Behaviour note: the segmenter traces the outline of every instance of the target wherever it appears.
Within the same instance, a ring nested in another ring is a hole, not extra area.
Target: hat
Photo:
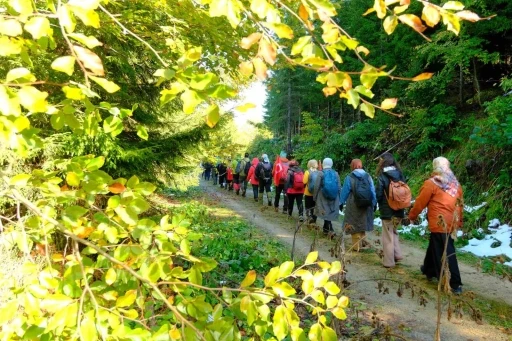
[[[332,168],[333,164],[333,160],[330,158],[325,158],[322,163],[323,169],[327,169]]]
[[[281,151],[280,153],[280,157],[285,158],[287,157],[287,153],[285,151]]]
[[[267,162],[266,163],[270,162],[269,159],[269,158],[267,154],[263,154],[262,156],[263,162]]]

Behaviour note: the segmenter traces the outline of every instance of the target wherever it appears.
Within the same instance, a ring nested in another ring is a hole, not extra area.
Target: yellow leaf
[[[269,6],[268,2],[265,0],[252,0],[251,3],[250,8],[253,13],[257,14],[260,19],[264,19],[266,17]]]
[[[299,7],[298,14],[299,16],[302,20],[307,21],[309,17],[309,14],[307,9],[302,2]]]
[[[399,14],[403,12],[408,9],[409,5],[404,5],[402,6],[397,6],[393,8],[393,11],[395,14]]]
[[[463,10],[465,6],[461,2],[457,1],[447,1],[442,7],[443,9],[450,10],[454,10],[458,11]]]
[[[326,300],[326,305],[328,309],[330,309],[334,308],[337,304],[338,302],[338,298],[335,296],[328,296]]]
[[[115,269],[110,267],[105,276],[105,281],[108,285],[112,285],[116,280],[117,278],[117,274]]]
[[[327,97],[333,95],[337,92],[337,89],[334,87],[324,87],[322,90],[325,96]]]
[[[32,1],[30,0],[9,0],[9,5],[18,13],[23,16],[30,15],[33,11],[32,5]]]
[[[12,39],[6,36],[1,36],[0,39],[0,56],[8,56],[17,54],[21,54],[22,48],[23,43],[19,41],[15,40]]]
[[[19,21],[15,19],[10,19],[4,20],[0,18],[0,34],[1,34],[13,37],[21,35],[23,31],[22,27]]]
[[[227,8],[226,15],[232,27],[232,28],[236,28],[240,22],[241,20],[240,12],[241,10],[239,6],[237,1],[232,0],[228,0],[227,3]]]
[[[189,114],[193,113],[195,109],[202,101],[202,100],[199,96],[196,91],[190,89],[185,91],[180,96],[183,103],[183,110],[185,114]]]
[[[254,69],[253,66],[252,62],[248,61],[240,63],[239,68],[241,74],[248,77],[252,75]]]
[[[364,53],[366,57],[370,52],[366,47],[365,47],[361,45],[356,48],[356,51],[360,53]]]
[[[109,93],[114,93],[120,90],[120,87],[116,84],[115,83],[103,78],[93,76],[89,76],[93,81],[99,85],[105,90]]]
[[[433,27],[439,23],[441,17],[439,11],[433,6],[429,5],[425,5],[422,11],[422,18],[428,26]]]
[[[389,35],[393,33],[395,29],[398,24],[398,20],[397,16],[393,15],[391,15],[386,17],[383,23],[383,25],[385,32]]]
[[[250,270],[242,282],[240,286],[242,288],[244,288],[252,285],[256,279],[256,271],[254,270]]]
[[[365,13],[364,11],[363,16],[365,16],[374,12],[375,12],[375,8],[373,7],[371,8],[369,8]]]
[[[277,52],[273,45],[265,39],[260,40],[259,49],[259,56],[263,57],[264,60],[270,65],[274,65],[277,58]]]
[[[336,15],[336,10],[333,4],[328,0],[309,0],[309,2],[316,6],[318,10],[317,12],[322,12],[326,14],[327,16],[331,17]]]
[[[412,81],[421,81],[430,79],[433,75],[433,73],[429,73],[427,72],[428,73],[423,73],[412,78]]]
[[[254,60],[253,58],[253,63],[256,75],[257,76],[259,80],[265,80],[267,77],[267,67],[265,63],[259,58],[255,58]]]
[[[98,8],[100,4],[100,0],[70,0],[68,3],[71,5],[79,7],[83,9],[90,10],[94,10]]]
[[[80,7],[76,7],[72,6],[70,8],[73,14],[79,18],[86,26],[90,26],[94,28],[99,28],[100,26],[100,20],[99,15],[96,11],[92,10],[88,10]]]
[[[257,32],[250,34],[249,36],[242,39],[241,42],[240,46],[244,49],[249,49],[253,46],[252,45],[256,43],[261,39],[262,35],[261,33]]]
[[[58,15],[60,24],[64,27],[67,32],[70,33],[74,31],[76,26],[76,21],[70,10],[70,6],[66,5],[64,5],[59,7],[58,11]]]
[[[311,36],[304,36],[300,38],[299,38],[296,43],[292,46],[291,53],[292,56],[297,54],[301,53],[304,48],[311,40]]]
[[[67,36],[81,43],[87,47],[87,48],[92,49],[98,46],[104,45],[93,36],[87,36],[81,33],[72,33]]]
[[[338,301],[337,306],[342,308],[346,308],[348,306],[349,302],[349,298],[347,296],[343,296],[338,299]]]
[[[375,107],[369,104],[365,103],[364,103],[362,104],[361,105],[361,109],[365,114],[367,116],[371,118],[374,118],[375,114]]]
[[[209,127],[212,128],[217,124],[220,119],[220,112],[219,108],[216,104],[212,104],[206,111],[206,122]]]
[[[465,10],[456,13],[456,16],[463,20],[469,21],[472,22],[476,22],[486,18],[480,18],[479,15],[470,11]]]
[[[60,57],[53,61],[51,65],[52,69],[68,74],[70,76],[73,74],[74,70],[75,61],[75,57],[69,56],[62,56],[64,57]]]
[[[137,291],[135,290],[129,290],[122,296],[117,299],[116,303],[116,307],[128,307],[134,303],[137,296]]]
[[[460,30],[460,22],[459,17],[451,13],[446,12],[442,12],[441,15],[443,19],[443,23],[446,25],[448,30],[451,31],[457,35],[459,34]]]
[[[340,37],[341,42],[348,48],[352,50],[353,50],[357,47],[359,43],[357,40],[346,37],[348,36],[342,35]]]
[[[383,19],[386,15],[386,6],[384,0],[375,0],[373,8],[374,8],[377,14],[377,16],[379,19]]]
[[[246,103],[244,104],[236,107],[235,110],[245,113],[246,112],[257,107],[255,104],[251,103]]]
[[[22,82],[33,82],[37,79],[36,78],[28,69],[24,68],[16,68],[9,71],[6,76],[6,83],[10,83],[14,81],[19,80]]]
[[[44,36],[48,36],[52,31],[50,27],[50,23],[48,19],[45,17],[33,17],[25,24],[24,29],[32,35],[33,39],[37,40],[38,39]]]
[[[415,30],[416,31],[421,33],[422,32],[426,29],[426,26],[424,26],[420,18],[415,15],[411,14],[403,14],[398,17],[399,20],[403,23],[409,26]]]
[[[305,263],[306,264],[311,264],[315,262],[318,258],[318,251],[312,251],[314,252],[310,252],[306,258]]]
[[[47,105],[46,99],[49,93],[40,91],[34,87],[30,86],[26,86],[21,88],[18,92],[18,96],[20,101],[20,104],[28,110],[32,112],[46,112],[48,103]]]
[[[262,24],[266,27],[274,31],[279,38],[292,39],[294,34],[293,35],[293,31],[288,25],[280,23],[269,23],[263,22]]]
[[[397,104],[398,99],[396,98],[386,98],[381,104],[381,108],[386,110],[395,108]]]
[[[345,320],[346,318],[347,317],[345,312],[344,309],[340,308],[341,307],[337,307],[332,310],[333,315],[337,317],[337,318],[341,320]]]
[[[77,45],[73,45],[73,48],[79,60],[83,63],[84,67],[90,70],[94,75],[99,76],[104,76],[105,74],[102,62],[98,55],[88,49],[81,47]]]

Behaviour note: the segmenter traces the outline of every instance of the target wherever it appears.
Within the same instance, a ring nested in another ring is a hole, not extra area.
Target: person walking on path
[[[219,174],[219,184],[221,188],[225,188],[226,184],[226,177],[227,167],[225,163],[226,162],[220,162],[217,169]]]
[[[256,157],[252,159],[251,165],[248,174],[247,178],[248,178],[252,186],[254,199],[257,203],[258,200],[259,182],[257,175],[256,177],[256,167],[257,167],[259,163],[259,159]]]
[[[288,197],[288,216],[291,217],[293,212],[294,202],[296,202],[299,213],[299,220],[304,222],[303,209],[304,183],[304,174],[297,161],[293,160],[289,162],[289,167],[287,179],[285,185],[285,190]]]
[[[315,203],[315,214],[320,218],[324,220],[323,229],[323,233],[326,235],[333,233],[332,221],[336,221],[339,216],[339,202],[341,190],[341,185],[338,173],[332,169],[333,161],[331,158],[325,158],[322,163],[323,170],[318,172],[318,173],[314,187],[314,191],[313,195]]]
[[[462,294],[462,283],[455,250],[452,234],[456,235],[457,229],[462,226],[463,216],[463,192],[460,184],[450,168],[450,163],[445,157],[439,157],[433,160],[433,172],[430,178],[425,181],[422,186],[408,217],[410,221],[415,221],[426,206],[427,210],[427,217],[430,234],[429,244],[426,253],[423,266],[421,266],[421,271],[429,279],[435,277],[441,280],[443,276],[441,272],[443,265],[443,261],[446,257],[449,270],[449,283],[452,290],[455,294]]]
[[[396,161],[391,153],[384,153],[380,158],[377,168],[377,184],[376,193],[378,205],[382,222],[382,229],[381,242],[383,249],[383,266],[389,268],[394,267],[396,263],[402,260],[403,256],[399,240],[399,235],[397,229],[401,226],[404,215],[404,209],[396,209],[391,208],[388,200],[390,196],[389,190],[391,182],[399,183],[400,182],[407,183],[400,166]]]
[[[241,186],[242,196],[245,198],[249,180],[248,176],[249,170],[251,166],[251,162],[249,158],[249,153],[245,153],[244,157],[241,161],[240,166],[239,181]]]
[[[213,184],[214,186],[218,184],[218,165],[214,166],[212,164],[212,170],[211,168]]]
[[[288,173],[289,166],[289,162],[286,152],[282,151],[278,157],[276,161],[275,166],[273,170],[273,175],[274,183],[276,190],[274,202],[274,208],[277,213],[279,210],[279,205],[281,194],[282,192],[284,195],[283,204],[283,208],[282,213],[284,214],[288,213],[288,198],[286,194],[285,187],[286,178]]]
[[[226,184],[227,184],[226,188],[228,191],[232,191],[233,189],[234,171],[232,167],[232,162],[230,158],[229,158],[227,163],[226,176]]]
[[[318,174],[318,162],[315,160],[310,160],[307,164],[307,169],[304,174],[304,185],[305,183],[304,195],[306,214],[308,220],[308,224],[315,224],[317,219],[316,215],[314,213],[315,202],[313,197],[315,181]]]
[[[241,160],[240,156],[237,156],[236,160],[233,160],[232,166],[233,172],[233,187],[237,195],[239,195],[240,189],[240,176]]]
[[[269,159],[268,154],[262,154],[262,162],[259,163],[255,171],[258,177],[259,183],[259,192],[261,195],[261,199],[263,203],[264,197],[263,193],[266,192],[267,199],[268,203],[268,207],[272,205],[271,196],[270,191],[271,193],[272,174],[272,170],[273,166]]]
[[[352,247],[354,251],[359,252],[363,246],[365,233],[373,231],[374,212],[374,208],[376,208],[377,202],[374,184],[370,175],[364,171],[361,159],[355,159],[351,161],[351,173],[345,178],[340,197],[340,210],[345,204],[344,220],[342,225],[345,233],[350,234],[352,238]]]

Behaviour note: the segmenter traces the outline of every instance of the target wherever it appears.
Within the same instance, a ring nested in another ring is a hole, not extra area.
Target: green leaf
[[[81,33],[71,33],[67,36],[79,42],[87,47],[87,48],[92,49],[96,47],[104,45],[95,37],[93,36],[87,36]]]
[[[66,183],[69,185],[73,187],[78,187],[80,184],[80,179],[78,175],[74,172],[68,172],[66,176]]]
[[[361,105],[361,109],[365,114],[367,116],[371,118],[374,118],[375,112],[375,107],[370,104],[364,103],[362,104]]]
[[[34,16],[25,24],[24,29],[31,34],[34,40],[36,40],[42,37],[47,36],[51,33],[51,29],[49,20],[45,17],[38,16]]]
[[[134,303],[137,296],[137,291],[135,290],[129,290],[122,296],[117,299],[115,306],[119,308],[128,307],[132,305]]]
[[[322,341],[337,341],[338,339],[335,331],[332,329],[326,326],[322,331],[321,336],[322,334]]]
[[[51,65],[52,69],[68,74],[70,77],[74,72],[74,67],[76,59],[72,56],[63,56],[65,57],[60,57],[53,61]]]
[[[85,167],[86,170],[90,172],[100,169],[104,164],[105,162],[105,158],[104,156],[100,156],[100,157],[93,158],[87,161]]]
[[[287,313],[287,308],[281,305],[276,308],[273,318],[273,323],[272,325],[274,334],[278,340],[282,340],[283,339],[287,336],[289,332],[289,328],[286,317]]]
[[[83,9],[90,10],[94,10],[98,8],[100,4],[101,0],[70,0],[69,3],[70,5],[78,7]]]
[[[115,211],[124,222],[129,225],[136,225],[138,218],[136,213],[134,209],[130,207],[119,206],[115,208]]]
[[[115,83],[103,78],[92,76],[90,75],[89,77],[96,83],[109,93],[114,93],[120,90],[120,87],[116,84]]]
[[[189,279],[191,283],[199,285],[202,285],[202,275],[199,269],[194,266],[190,269]]]
[[[444,9],[448,10],[452,10],[459,11],[464,9],[464,4],[458,1],[448,1],[441,7]]]
[[[256,279],[256,271],[254,270],[250,270],[242,282],[240,286],[242,288],[248,287],[252,285]]]
[[[318,251],[312,251],[314,252],[310,252],[306,258],[305,263],[306,264],[310,264],[315,263],[318,258]]]
[[[373,92],[367,88],[361,85],[359,85],[354,88],[354,90],[355,90],[359,93],[369,98],[373,98],[374,96]]]
[[[348,104],[351,104],[355,110],[359,105],[360,101],[360,97],[358,92],[353,89],[349,89],[351,90],[347,91],[346,96]]]
[[[85,215],[88,211],[88,210],[82,207],[74,205],[69,207],[65,209],[62,217],[64,221],[73,224],[77,223],[78,219]]]
[[[33,12],[32,1],[30,0],[9,0],[9,6],[13,8],[16,12],[23,16],[29,15]]]
[[[279,276],[280,268],[278,267],[273,267],[268,273],[265,277],[264,282],[265,286],[268,287],[272,286],[275,283]]]
[[[211,73],[207,73],[205,74],[198,74],[193,76],[190,82],[190,87],[197,90],[203,90],[210,86],[214,83],[218,83],[218,78],[215,74]]]
[[[264,19],[266,17],[268,10],[270,7],[269,3],[265,0],[252,0],[250,8],[252,12],[256,14],[260,19]]]
[[[292,328],[290,334],[292,341],[307,341],[307,339],[303,329],[298,327],[294,327],[296,328]]]
[[[83,341],[97,341],[98,339],[98,334],[96,328],[96,326],[94,320],[94,311],[90,311],[92,312],[85,314],[85,316],[82,320],[80,324],[80,340]]]
[[[183,239],[180,244],[180,249],[184,254],[188,256],[190,253],[190,246],[188,240],[184,239]]]
[[[318,323],[316,323],[311,326],[308,336],[309,340],[314,341],[321,341],[322,331],[322,326]]]
[[[138,124],[136,128],[137,130],[137,134],[140,138],[144,140],[148,140],[148,133],[146,129],[143,125],[139,124]]]
[[[203,101],[196,91],[192,90],[188,89],[190,90],[185,90],[180,97],[183,102],[183,110],[185,114],[189,114],[193,113],[196,107]]]
[[[74,31],[76,26],[76,21],[70,10],[70,6],[66,4],[64,4],[58,8],[58,13],[59,21],[63,26],[68,33],[70,33]]]
[[[159,280],[161,276],[160,267],[158,263],[159,262],[152,262],[150,266],[149,265],[148,275],[147,275],[149,280],[154,283],[155,283]]]
[[[292,261],[287,261],[280,265],[278,277],[281,278],[283,278],[289,276],[292,272],[295,266],[294,262]]]
[[[212,128],[217,124],[220,119],[220,113],[219,108],[217,104],[213,104],[208,107],[208,108],[205,113],[206,115],[206,122],[209,127]]]
[[[292,46],[291,53],[292,57],[294,55],[300,54],[306,45],[310,42],[312,37],[310,36],[304,36],[300,38],[299,38],[296,43]]]
[[[86,97],[82,89],[80,88],[75,87],[71,86],[63,86],[62,89],[67,99],[78,100],[80,101],[86,98]]]
[[[9,180],[9,183],[11,186],[22,187],[26,186],[29,180],[32,176],[31,174],[17,174]]]
[[[117,274],[115,269],[110,267],[105,276],[105,281],[108,285],[112,285],[117,279]]]
[[[105,133],[110,134],[114,137],[122,133],[124,128],[122,120],[119,118],[114,116],[110,116],[104,120],[103,123],[103,128],[105,132]]]
[[[100,28],[100,20],[99,15],[96,11],[92,10],[88,10],[86,9],[73,6],[73,7],[70,8],[73,14],[79,18],[84,24],[84,25],[89,26],[96,28]]]

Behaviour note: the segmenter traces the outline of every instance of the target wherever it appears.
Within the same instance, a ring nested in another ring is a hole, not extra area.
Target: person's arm
[[[410,211],[408,218],[412,221],[416,220],[421,212],[426,208],[433,194],[434,186],[436,186],[432,181],[428,180],[424,182],[424,183],[420,190],[419,194],[417,197],[413,207]]]
[[[287,194],[287,190],[292,187],[292,183],[293,171],[289,170],[288,171],[284,187],[285,193],[286,194]]]
[[[378,202],[383,202],[384,192],[384,185],[383,181],[382,176],[379,176],[377,179],[376,198]]]
[[[368,174],[369,181],[370,183],[370,187],[372,195],[372,204],[374,208],[377,206],[376,190],[374,184],[372,177]]]
[[[320,190],[321,183],[323,176],[323,172],[318,172],[317,175],[314,187],[314,191],[313,195],[314,197],[314,201],[317,201],[319,193],[321,189]]]
[[[351,186],[350,175],[349,175],[345,178],[344,183],[341,191],[340,198],[340,204],[345,204],[350,194],[351,190]]]

